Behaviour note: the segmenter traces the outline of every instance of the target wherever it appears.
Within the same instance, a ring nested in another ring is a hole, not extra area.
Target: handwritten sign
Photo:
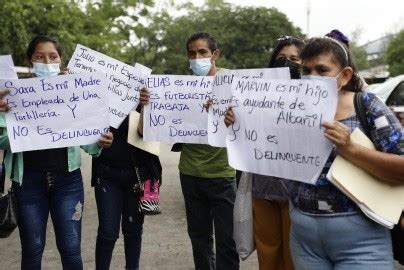
[[[320,125],[323,121],[332,121],[336,112],[337,96],[337,87],[335,79],[321,80],[273,80],[251,79],[233,79],[232,92],[238,101],[233,110],[235,114],[236,122],[228,130],[228,135],[226,139],[229,161],[230,165],[235,168],[244,171],[312,183],[316,181],[332,149],[332,145],[324,136],[324,131]]]
[[[7,130],[12,152],[18,152],[43,149],[57,148],[94,143],[109,129],[109,121],[106,93],[107,82],[103,73],[94,73],[72,74],[53,77],[42,77],[18,80],[0,80],[0,88],[9,90],[10,94],[5,98],[11,109],[6,115]]]
[[[206,102],[210,94],[213,77],[209,76],[192,76],[160,75],[151,75],[146,80],[146,85],[150,92],[150,103],[144,108],[144,132],[143,136],[145,141],[163,141],[173,143],[179,142],[188,143],[208,143],[207,123],[208,115],[203,106]]]
[[[18,78],[17,75],[11,55],[0,55],[0,79],[16,79]]]
[[[144,77],[152,72],[150,69],[137,63],[134,67],[117,60],[79,44],[78,44],[72,57],[68,65],[69,70],[76,72],[88,72],[101,71],[105,73],[109,83],[107,87],[108,91],[109,110],[110,118],[110,127],[118,128],[122,122],[133,108],[137,106],[139,102],[139,91],[144,85]]]
[[[212,87],[212,94],[213,106],[209,109],[208,122],[208,141],[210,145],[218,147],[226,147],[226,140],[227,128],[224,123],[224,116],[226,109],[230,106],[232,102],[235,102],[235,98],[231,92],[231,86],[234,78],[241,78],[245,79],[250,78],[273,79],[290,79],[290,75],[289,68],[268,68],[264,69],[252,69],[226,70],[220,71],[215,75]]]

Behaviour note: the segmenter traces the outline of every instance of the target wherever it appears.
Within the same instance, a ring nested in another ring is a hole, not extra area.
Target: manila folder
[[[348,192],[354,200],[366,206],[366,207],[377,215],[395,224],[397,224],[404,206],[404,185],[391,185],[378,179],[364,170],[346,160],[343,156],[338,155],[333,164],[331,173],[336,185]],[[356,143],[368,148],[376,149],[371,141],[363,132],[356,128],[351,135],[351,140]]]

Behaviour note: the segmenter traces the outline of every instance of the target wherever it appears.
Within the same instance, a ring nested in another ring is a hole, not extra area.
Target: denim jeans
[[[329,270],[333,269],[344,270],[367,270],[371,269],[384,270],[390,270],[394,269],[392,253],[391,237],[389,230],[374,222],[369,219],[361,213],[355,213],[348,215],[340,216],[318,216],[308,215],[293,207],[290,202],[291,228],[290,245],[293,263],[296,270],[308,269],[313,270]]]
[[[93,182],[95,185],[95,194],[98,212],[99,224],[96,245],[96,270],[109,269],[115,243],[119,236],[119,229],[122,216],[122,231],[124,238],[126,269],[139,269],[139,263],[143,229],[144,215],[138,211],[138,196],[133,190],[133,186],[137,180],[135,170],[124,170],[107,167],[101,164],[96,164],[93,168]]]
[[[239,269],[239,257],[237,253],[233,236],[233,212],[236,190],[236,181],[232,178],[201,178],[180,174],[181,185],[185,203],[188,231],[191,241],[193,252],[194,262],[196,270],[211,270],[215,269],[222,270],[234,270]],[[213,227],[215,232],[215,243],[216,257],[213,250]]]
[[[19,183],[13,182],[13,186],[18,204],[18,224],[22,249],[21,269],[28,269],[30,270],[41,269],[41,262],[46,240],[46,231],[48,216],[50,211],[55,233],[57,247],[60,253],[63,269],[71,269],[78,270],[83,269],[81,254],[81,231],[82,215],[84,199],[83,184],[80,169],[71,172],[64,173],[24,171],[23,183],[20,187]]]

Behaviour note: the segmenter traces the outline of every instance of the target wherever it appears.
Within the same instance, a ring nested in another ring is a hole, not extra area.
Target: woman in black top
[[[138,182],[135,166],[139,169],[141,180],[148,179],[161,179],[161,166],[158,157],[148,153],[127,143],[129,120],[129,115],[122,123],[118,129],[110,128],[115,137],[112,146],[107,150],[103,151],[99,157],[93,159],[93,175],[92,182],[94,186],[99,219],[99,223],[96,246],[96,270],[109,269],[113,250],[115,243],[119,236],[119,228],[122,218],[122,231],[124,238],[126,269],[139,269],[139,264],[144,217],[144,214],[138,211],[139,196],[135,189]],[[140,96],[140,109],[148,102],[149,95],[147,90],[143,89]],[[138,127],[138,132],[142,135],[142,119]]]

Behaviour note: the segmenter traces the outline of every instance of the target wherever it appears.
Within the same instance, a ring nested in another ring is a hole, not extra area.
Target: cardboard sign
[[[16,80],[0,80],[0,88],[9,90],[10,94],[5,99],[12,110],[6,114],[7,130],[12,152],[18,152],[89,144],[97,142],[101,135],[107,131],[109,127],[108,107],[106,93],[107,82],[103,73],[88,73],[64,75],[53,77],[44,77]]]
[[[240,170],[259,174],[273,176],[310,183],[315,183],[332,149],[332,144],[324,137],[324,131],[320,126],[323,121],[333,121],[336,110],[337,100],[337,87],[335,79],[309,80],[273,80],[251,79],[234,79],[232,86],[232,93],[236,100],[233,109],[236,121],[228,130],[228,135],[226,139],[229,160],[229,164],[233,167]]]
[[[212,99],[213,103],[211,108],[209,109],[208,124],[208,141],[210,145],[218,147],[226,147],[226,140],[227,128],[224,123],[224,115],[227,109],[231,105],[235,98],[231,92],[231,86],[234,78],[241,78],[245,79],[249,78],[272,79],[290,79],[290,75],[289,68],[268,68],[264,69],[251,69],[229,70],[224,70],[220,71],[215,75],[212,87]]]
[[[206,144],[208,140],[207,124],[208,114],[203,106],[207,101],[210,94],[213,77],[209,76],[163,75],[152,75],[147,78],[146,85],[150,93],[150,103],[144,107],[144,130],[143,135],[145,141],[163,141],[173,143],[179,142],[188,143],[197,143]]]
[[[0,79],[16,79],[18,78],[17,75],[11,55],[0,55]]]
[[[69,70],[73,72],[89,72],[100,71],[104,72],[108,80],[107,91],[107,98],[109,103],[110,125],[115,128],[118,128],[122,122],[127,116],[131,110],[139,104],[139,92],[142,87],[144,87],[144,77],[151,73],[151,69],[138,64],[131,66],[122,62],[86,47],[78,44],[68,65]]]

